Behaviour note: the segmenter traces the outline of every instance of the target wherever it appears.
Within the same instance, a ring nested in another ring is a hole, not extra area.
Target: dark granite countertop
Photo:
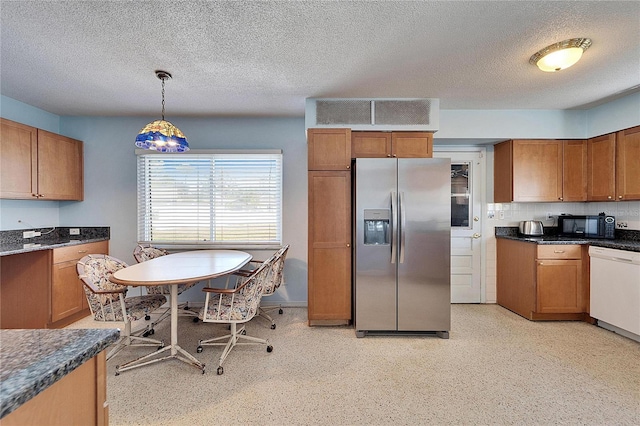
[[[102,351],[117,340],[120,333],[118,329],[35,329],[31,330],[17,329],[2,329],[0,335],[0,418],[4,417]]]
[[[0,231],[0,256],[10,255],[57,248],[88,243],[109,240],[110,238],[110,228],[104,227],[77,228],[81,231],[79,235],[70,235],[68,226],[67,228],[54,228],[53,232],[47,233],[43,232],[43,236],[26,239],[22,238],[22,232],[25,230],[7,231]]]
[[[640,252],[640,238],[638,238],[639,231],[630,231],[616,232],[616,239],[610,239],[584,238],[573,237],[569,237],[554,235],[553,229],[548,230],[545,227],[545,235],[537,237],[520,235],[517,227],[496,227],[495,234],[496,238],[508,239],[545,245],[551,245],[586,244],[594,246],[637,252]]]

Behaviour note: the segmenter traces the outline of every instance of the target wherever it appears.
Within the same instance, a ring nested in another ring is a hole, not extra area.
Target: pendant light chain
[[[161,77],[162,83],[162,119],[164,122],[165,118],[165,82],[166,78],[164,76],[162,79]]]

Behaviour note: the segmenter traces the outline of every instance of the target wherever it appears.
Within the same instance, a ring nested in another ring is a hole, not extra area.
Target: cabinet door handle
[[[563,253],[566,251],[562,250],[554,250],[554,253]]]
[[[348,165],[347,164],[346,169],[350,169],[350,165]]]
[[[609,196],[606,198],[611,199],[612,199],[612,196]]]
[[[563,197],[559,197],[558,200],[562,201],[563,199]]]
[[[623,196],[621,195],[617,197],[620,199],[623,199]]]
[[[78,253],[87,253],[87,250],[78,250]]]

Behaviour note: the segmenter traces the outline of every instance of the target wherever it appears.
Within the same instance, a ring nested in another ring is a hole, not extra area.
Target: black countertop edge
[[[518,227],[496,227],[495,237],[500,238],[533,243],[543,245],[566,245],[575,244],[582,245],[586,244],[594,246],[601,247],[638,252],[640,252],[640,240],[622,238],[610,239],[583,238],[567,237],[559,236],[551,234],[546,234],[538,237],[518,235]]]
[[[96,238],[72,240],[49,241],[35,244],[4,244],[0,246],[0,256],[4,256],[16,254],[32,252],[36,251],[53,249],[63,247],[108,240],[108,237],[103,237],[99,238]]]
[[[117,329],[59,329],[55,330],[41,329],[28,330],[22,329],[0,330],[0,383],[0,419],[4,417],[104,350],[118,339],[121,332]]]

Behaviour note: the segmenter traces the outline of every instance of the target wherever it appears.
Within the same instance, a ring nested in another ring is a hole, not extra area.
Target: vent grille
[[[316,103],[316,123],[322,125],[355,124],[371,124],[371,101],[363,100],[318,100]]]
[[[349,128],[353,130],[368,131],[437,131],[439,124],[439,99],[435,98],[307,98],[305,110],[305,125],[306,129],[316,127],[323,128]]]
[[[408,101],[400,100],[381,100],[375,101],[375,124],[380,125],[430,125],[430,108],[431,102],[427,99],[421,100],[412,100]]]

